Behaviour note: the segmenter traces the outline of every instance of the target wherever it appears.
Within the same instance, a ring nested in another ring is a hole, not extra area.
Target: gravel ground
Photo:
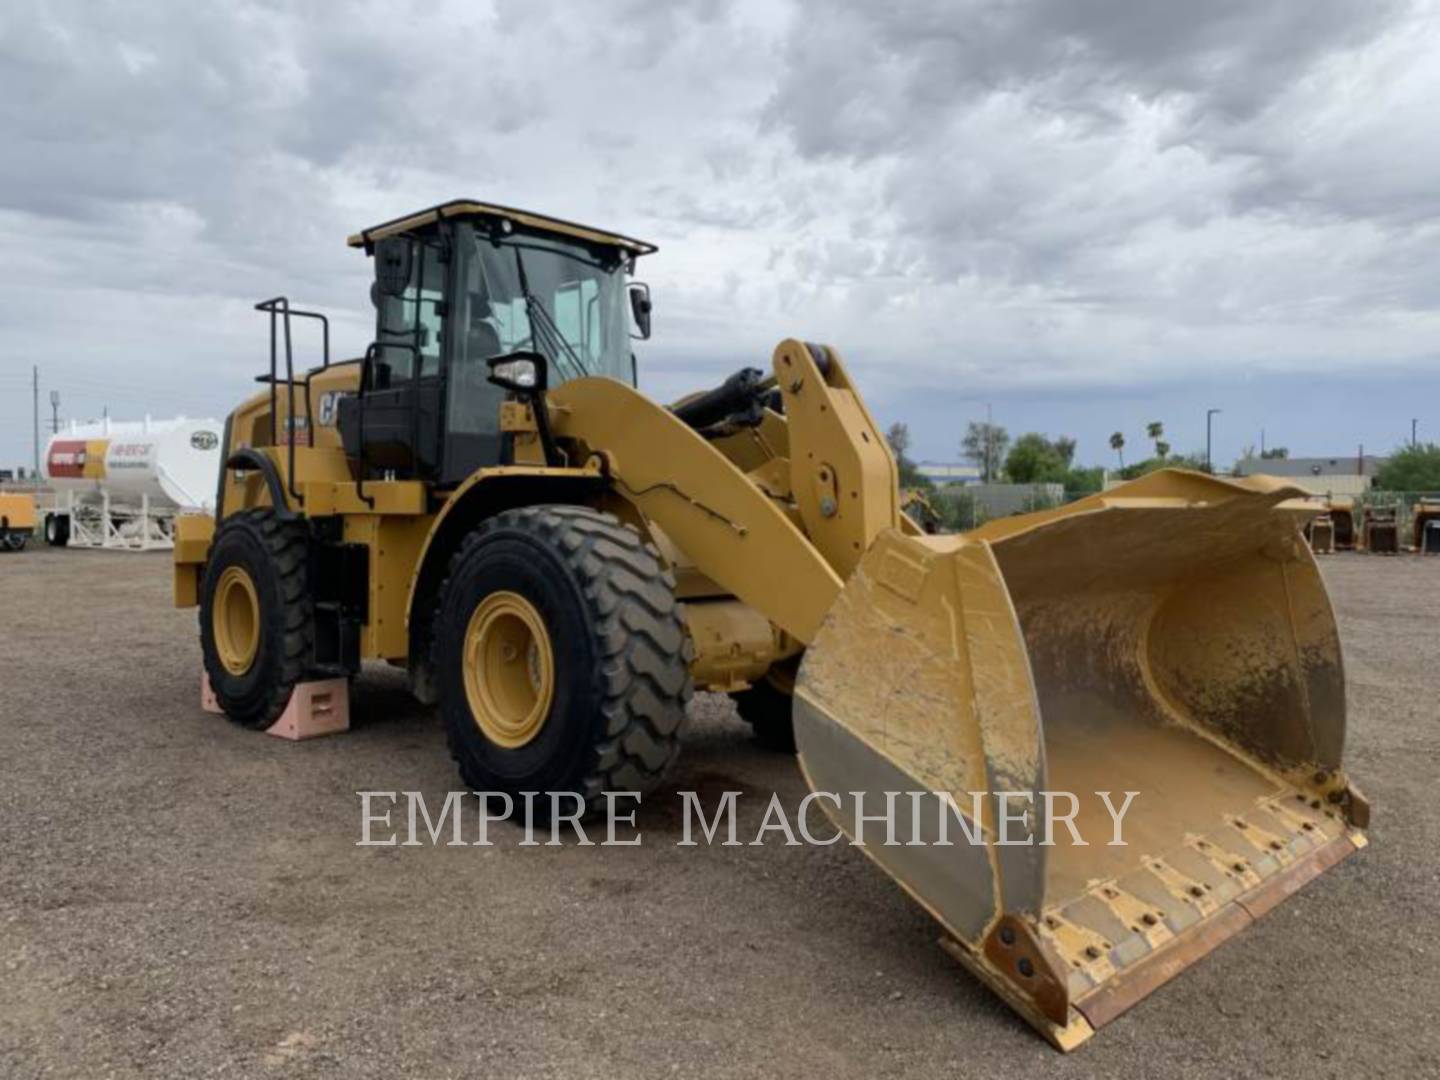
[[[1067,1056],[1057,1054],[935,946],[936,927],[860,854],[842,847],[678,847],[677,799],[663,792],[639,812],[642,847],[518,847],[519,831],[502,826],[493,847],[359,848],[360,790],[422,790],[436,807],[456,781],[436,717],[411,704],[394,672],[370,672],[355,691],[350,734],[297,745],[241,730],[199,710],[195,613],[170,608],[167,557],[37,549],[0,558],[0,963],[0,1076],[770,1076],[1271,1076],[1440,1075],[1440,813],[1433,796],[1440,741],[1440,559],[1333,556],[1323,562],[1341,617],[1350,681],[1350,771],[1375,804],[1373,844]],[[805,790],[791,760],[756,749],[725,698],[698,697],[674,789],[741,790],[742,835],[752,834],[772,790],[793,806]]]

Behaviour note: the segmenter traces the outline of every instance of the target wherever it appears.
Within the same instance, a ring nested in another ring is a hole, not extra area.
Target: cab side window
[[[399,296],[387,295],[377,289],[377,341],[383,345],[388,342],[403,343],[406,347],[381,348],[379,359],[387,368],[390,385],[410,380],[414,373],[416,354],[412,346],[418,347],[421,377],[436,375],[439,370],[442,342],[442,307],[445,265],[440,261],[438,245],[415,241],[411,257],[411,276],[403,294]]]

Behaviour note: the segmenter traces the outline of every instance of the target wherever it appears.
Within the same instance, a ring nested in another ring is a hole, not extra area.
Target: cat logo
[[[195,450],[206,451],[214,449],[218,444],[218,436],[213,432],[205,430],[193,432],[190,438],[191,445]]]
[[[335,423],[339,400],[347,395],[347,391],[327,391],[320,396],[317,419],[319,426],[331,426]]]

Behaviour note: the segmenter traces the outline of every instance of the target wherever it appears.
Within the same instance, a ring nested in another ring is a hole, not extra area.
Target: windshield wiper
[[[559,366],[562,355],[569,363],[572,379],[588,376],[588,370],[560,331],[541,300],[530,291],[520,249],[517,245],[515,249],[519,285],[526,307],[532,338],[537,345],[544,345],[543,351]]]

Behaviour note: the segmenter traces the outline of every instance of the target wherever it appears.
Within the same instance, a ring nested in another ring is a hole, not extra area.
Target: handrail
[[[287,383],[287,471],[286,484],[289,495],[302,507],[305,500],[296,487],[295,476],[295,443],[296,431],[295,388],[291,316],[315,319],[321,323],[323,347],[322,368],[330,366],[330,339],[328,318],[321,313],[291,308],[287,297],[278,296],[255,304],[255,309],[270,314],[270,370],[272,438],[277,438],[278,391],[277,316],[283,316]],[[304,388],[307,434],[313,444],[313,414],[310,379],[307,373]]]

